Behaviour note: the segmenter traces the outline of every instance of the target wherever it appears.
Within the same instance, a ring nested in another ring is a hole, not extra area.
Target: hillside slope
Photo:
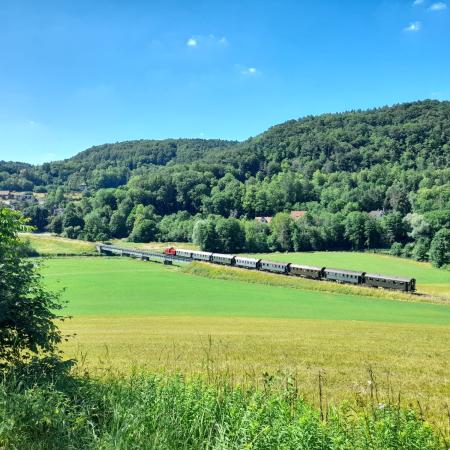
[[[68,160],[35,166],[0,164],[0,189],[31,189],[50,192],[43,207],[24,205],[25,210],[39,230],[45,229],[71,237],[93,240],[128,237],[133,241],[188,241],[194,238],[203,249],[231,252],[240,251],[264,252],[270,250],[334,250],[391,247],[394,254],[414,257],[419,260],[432,259],[439,266],[450,262],[450,103],[427,100],[371,110],[308,117],[275,126],[260,135],[240,143],[214,140],[133,141],[93,147]],[[270,226],[249,220],[260,216],[275,216]],[[307,211],[295,222],[287,213],[292,210]]]

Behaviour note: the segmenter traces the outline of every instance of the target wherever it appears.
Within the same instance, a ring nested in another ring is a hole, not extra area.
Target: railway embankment
[[[247,283],[263,284],[287,288],[292,288],[302,290],[348,294],[352,295],[411,302],[421,302],[439,304],[446,304],[450,306],[450,300],[442,297],[423,294],[419,292],[412,294],[382,289],[376,289],[359,285],[356,286],[325,281],[312,280],[304,278],[269,273],[265,272],[248,270],[235,267],[217,266],[211,264],[200,262],[193,262],[181,269],[184,273],[207,278],[239,281]]]

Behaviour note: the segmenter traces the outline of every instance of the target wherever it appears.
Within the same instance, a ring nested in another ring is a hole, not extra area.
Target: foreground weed
[[[63,379],[50,383],[29,383],[8,379],[0,383],[0,448],[23,449],[201,449],[343,449],[409,449],[434,450],[446,448],[446,443],[413,411],[394,404],[376,404],[367,403],[356,408],[347,404],[327,409],[325,416],[293,393],[293,385],[287,385],[285,390],[260,390],[224,384],[214,386],[197,379],[188,380],[181,376],[162,376],[135,372],[129,379],[110,375],[101,380],[91,379],[87,376]]]

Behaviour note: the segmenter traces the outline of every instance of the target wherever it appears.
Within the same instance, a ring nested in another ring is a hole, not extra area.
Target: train
[[[316,280],[323,280],[356,285],[361,285],[376,288],[382,288],[406,292],[415,292],[416,288],[416,280],[413,278],[408,278],[389,276],[361,271],[354,271],[298,264],[273,261],[236,255],[191,250],[169,247],[164,250],[164,254],[184,258],[188,260],[208,262],[247,269],[251,269],[286,275],[296,276]]]

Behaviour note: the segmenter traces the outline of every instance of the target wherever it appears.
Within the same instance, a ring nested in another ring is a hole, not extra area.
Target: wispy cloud
[[[196,38],[192,37],[190,38],[186,41],[186,45],[189,47],[196,47],[198,44],[198,40]]]
[[[421,30],[422,26],[421,22],[417,21],[416,22],[412,22],[406,27],[404,29],[405,32],[417,32]]]
[[[415,0],[413,3],[414,6],[418,6],[423,4],[424,2],[424,0]]]
[[[207,35],[197,35],[191,36],[186,42],[187,47],[198,47],[203,46],[207,47],[216,46],[228,46],[228,39],[224,36],[218,37],[213,34]]]
[[[429,8],[430,11],[441,11],[447,9],[447,4],[443,2],[435,2],[437,3],[433,3]]]
[[[248,76],[254,76],[260,73],[260,71],[254,67],[247,67],[243,69],[242,68],[241,72],[243,75]]]

